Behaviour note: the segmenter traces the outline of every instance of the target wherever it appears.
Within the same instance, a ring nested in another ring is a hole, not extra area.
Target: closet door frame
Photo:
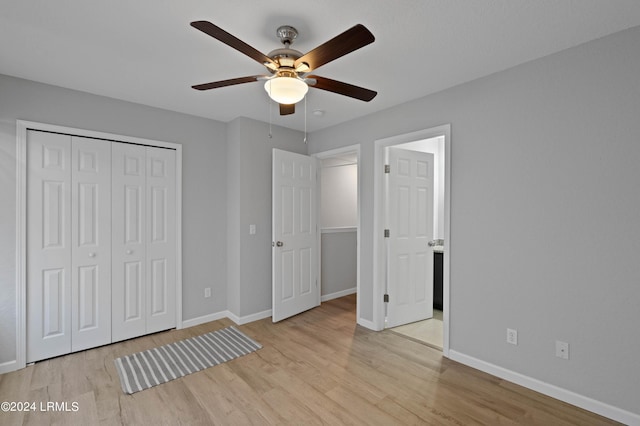
[[[26,367],[26,308],[27,304],[26,289],[26,265],[27,223],[26,219],[27,205],[27,135],[29,130],[51,132],[104,140],[108,142],[120,142],[148,146],[166,148],[175,150],[176,156],[176,185],[175,189],[176,203],[175,221],[176,251],[176,291],[175,296],[176,310],[176,328],[180,330],[183,326],[182,313],[182,234],[181,230],[182,216],[182,144],[154,140],[55,125],[22,120],[16,120],[16,156],[17,160],[16,211],[16,355],[15,365],[10,366],[4,366],[8,372]]]

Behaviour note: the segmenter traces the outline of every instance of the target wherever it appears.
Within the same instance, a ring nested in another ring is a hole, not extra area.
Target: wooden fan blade
[[[264,65],[266,64],[270,64],[277,68],[277,66],[273,60],[256,49],[208,21],[193,21],[190,25],[214,38],[235,49]]]
[[[265,76],[257,75],[259,76],[250,76],[231,79],[213,82],[202,84],[192,86],[193,89],[200,90],[207,90],[239,84],[247,83],[256,81],[260,78]]]
[[[320,89],[332,92],[357,99],[367,102],[372,100],[377,94],[377,92],[371,90],[346,83],[314,75],[306,78],[316,80],[316,84],[309,84],[309,87]]]
[[[279,104],[280,110],[280,115],[287,115],[294,114],[295,112],[295,104]]]
[[[375,38],[371,32],[360,23],[323,44],[317,47],[296,60],[294,67],[296,69],[304,63],[310,67],[305,72],[315,69],[327,63],[365,46],[373,42]]]

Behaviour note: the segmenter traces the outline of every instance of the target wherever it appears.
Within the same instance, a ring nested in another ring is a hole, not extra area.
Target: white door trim
[[[383,231],[385,214],[384,195],[384,168],[385,158],[384,151],[386,147],[435,137],[444,136],[445,168],[444,226],[445,240],[443,262],[443,356],[449,357],[450,290],[450,252],[451,248],[450,229],[451,151],[451,124],[446,124],[440,126],[381,139],[375,141],[374,156],[374,217],[373,240],[374,249],[373,292],[374,301],[373,312],[373,324],[376,330],[384,330],[385,308],[383,299],[385,288],[385,244]]]
[[[361,148],[359,144],[356,144],[313,154],[311,156],[321,160],[341,154],[356,152],[358,168],[357,169],[357,220],[356,229],[357,241],[356,276],[357,280],[356,285],[356,305],[357,314],[356,319],[358,324],[366,323],[365,327],[369,327],[370,323],[369,321],[361,318],[361,279],[360,263],[361,245],[361,192],[362,178],[361,155]],[[321,200],[321,195],[322,191],[321,184],[321,167],[318,167],[319,172],[318,183],[318,196],[317,200],[318,218],[320,218]],[[318,240],[318,278],[321,283],[321,237]]]
[[[16,125],[16,259],[16,361],[0,364],[0,373],[17,370],[25,367],[26,363],[26,240],[26,184],[27,170],[26,166],[27,130],[36,130],[67,134],[91,138],[149,146],[168,148],[176,150],[176,292],[175,296],[176,306],[176,328],[182,328],[182,236],[181,232],[182,214],[182,145],[180,144],[95,131],[21,120],[17,120]]]

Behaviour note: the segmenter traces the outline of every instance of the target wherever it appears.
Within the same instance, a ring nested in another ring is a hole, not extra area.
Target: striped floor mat
[[[115,363],[121,382],[123,392],[131,394],[169,381],[231,360],[258,350],[262,347],[259,343],[250,338],[232,326],[226,328],[149,350],[116,359]]]

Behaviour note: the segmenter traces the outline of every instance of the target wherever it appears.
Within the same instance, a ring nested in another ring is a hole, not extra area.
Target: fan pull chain
[[[304,133],[304,143],[307,144],[307,96],[304,97],[305,103],[305,107],[304,126],[305,130]]]

